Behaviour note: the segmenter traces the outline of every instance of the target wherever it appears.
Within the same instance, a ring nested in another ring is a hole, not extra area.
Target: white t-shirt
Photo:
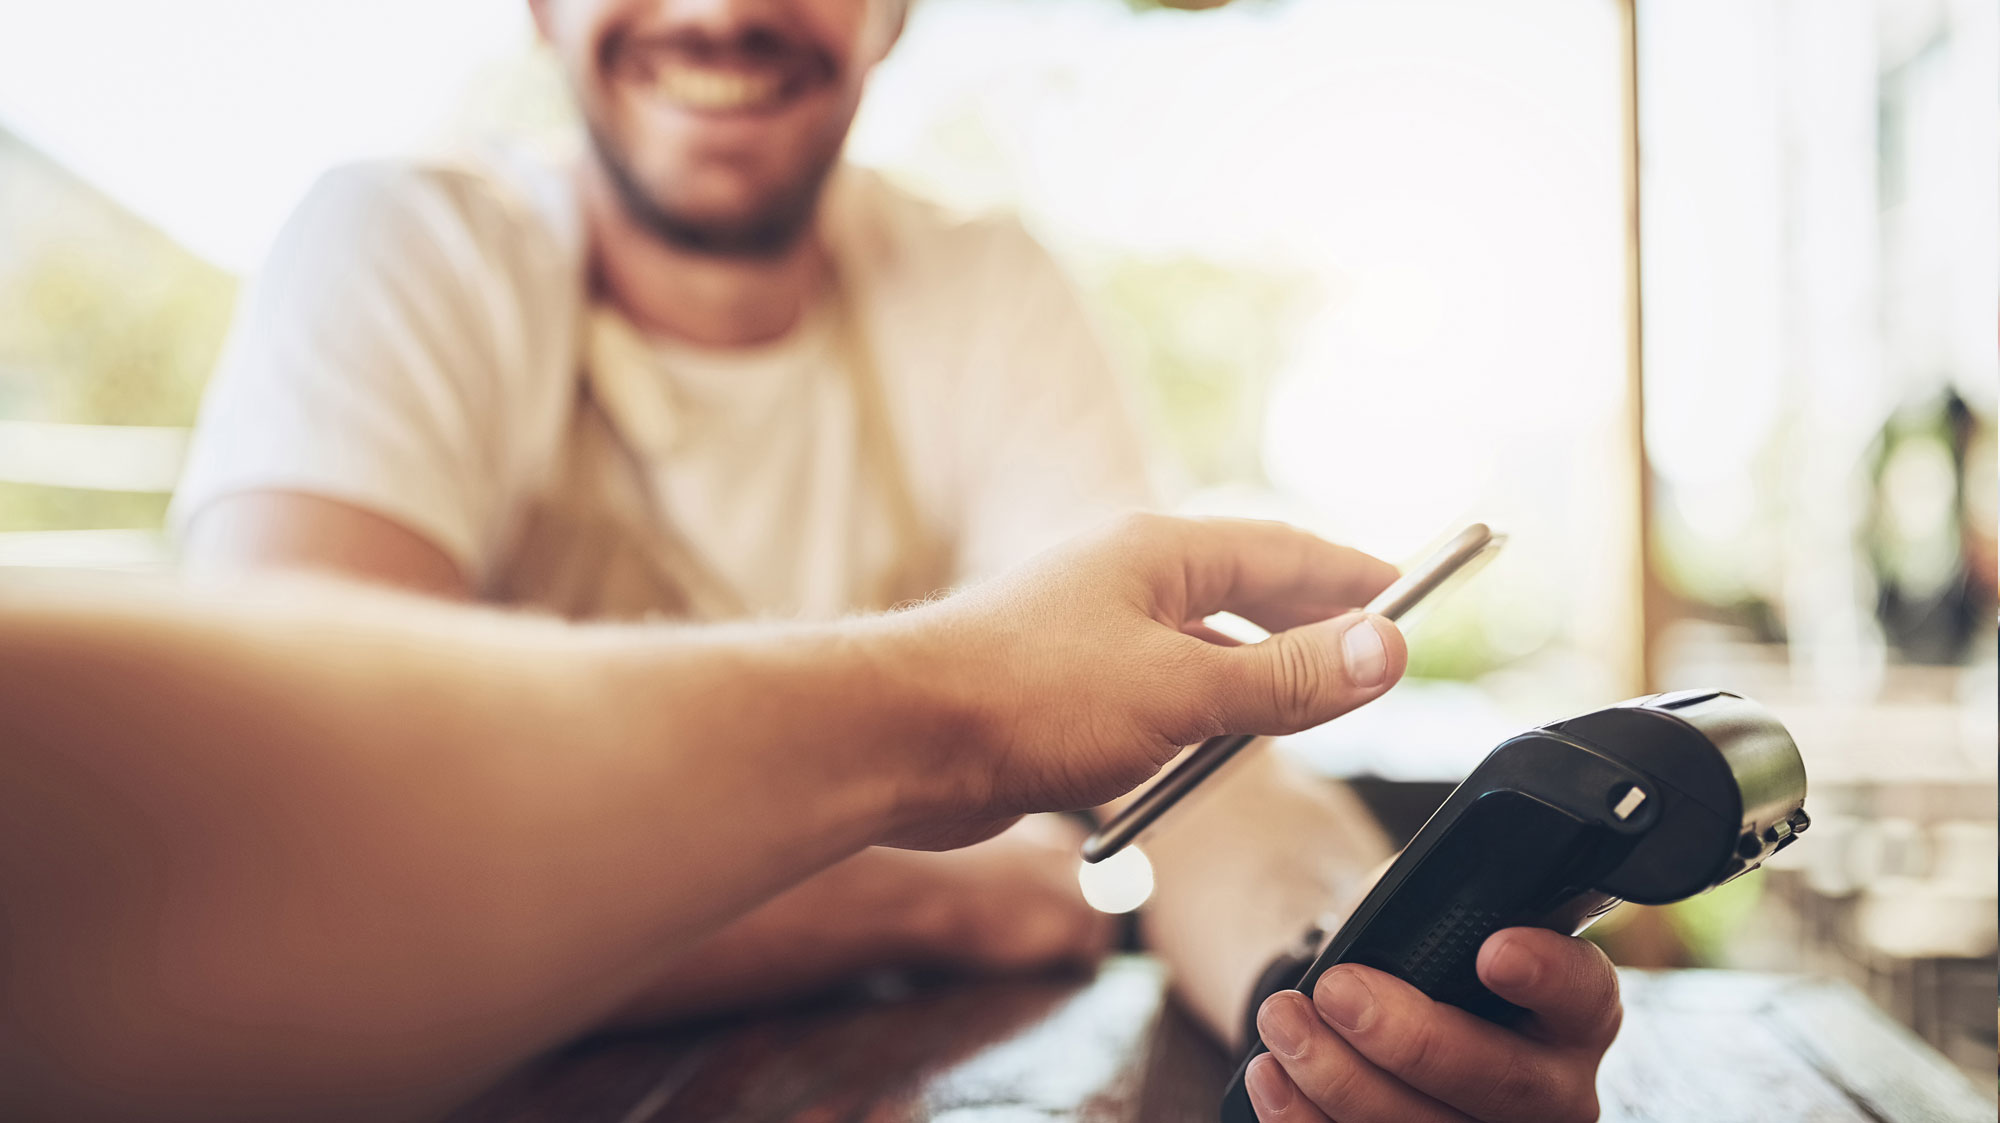
[[[817,305],[790,335],[769,345],[718,351],[647,338],[588,296],[581,217],[569,177],[556,167],[491,157],[357,165],[329,173],[299,205],[247,295],[208,400],[172,515],[181,530],[219,495],[279,489],[328,497],[384,515],[438,545],[484,595],[497,595],[525,548],[537,512],[571,504],[565,468],[590,410],[609,418],[642,486],[609,498],[710,581],[679,609],[695,617],[743,613],[822,617],[867,605],[861,593],[907,553],[885,511],[906,511],[943,556],[942,580],[959,584],[991,573],[1148,495],[1143,456],[1124,398],[1070,287],[1018,223],[955,220],[860,169],[843,167],[829,185],[820,226],[839,276],[840,298]]]

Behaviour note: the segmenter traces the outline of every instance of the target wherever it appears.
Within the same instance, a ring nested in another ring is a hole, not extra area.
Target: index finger
[[[1327,619],[1366,603],[1398,578],[1396,567],[1361,551],[1335,544],[1287,524],[1271,521],[1225,518],[1184,519],[1185,619],[1194,621],[1222,610],[1237,614],[1272,632]]]
[[[1531,1011],[1535,1017],[1519,1028],[1530,1035],[1555,1044],[1606,1047],[1615,1037],[1622,1018],[1617,973],[1605,953],[1589,941],[1540,928],[1516,928],[1499,930],[1485,941],[1477,959],[1477,972],[1482,982],[1499,997]]]
[[[1416,1090],[1471,1117],[1491,1123],[1541,1123],[1581,1116],[1594,1104],[1594,1062],[1527,1037],[1424,995],[1408,982],[1372,968],[1344,963],[1325,972],[1312,997],[1323,1018],[1363,1057]]]

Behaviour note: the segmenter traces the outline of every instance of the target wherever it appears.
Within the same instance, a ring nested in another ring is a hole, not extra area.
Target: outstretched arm
[[[1277,525],[1139,518],[1038,559],[1016,575],[910,613],[820,627],[574,628],[320,585],[275,586],[254,603],[207,601],[100,583],[0,585],[0,893],[8,923],[0,1027],[0,1105],[10,1117],[405,1118],[435,1113],[523,1058],[601,1019],[667,956],[787,885],[872,842],[951,846],[987,836],[1024,811],[1092,806],[1146,778],[1182,744],[1225,729],[1276,732],[1322,721],[1381,692],[1401,669],[1401,644],[1390,626],[1355,617],[1313,623],[1351,599],[1356,556]],[[1217,648],[1182,633],[1188,623],[1224,607],[1293,631],[1258,649]],[[1352,627],[1379,629],[1390,657],[1381,679],[1365,685],[1346,674],[1339,640]]]
[[[7,1117],[392,1118],[427,1114],[524,1056],[591,1023],[658,966],[654,961],[784,885],[863,845],[899,815],[903,797],[892,770],[856,766],[860,745],[940,740],[953,717],[913,677],[870,673],[866,638],[840,633],[585,632],[320,586],[291,586],[252,606],[154,596],[93,582],[71,588],[12,587],[0,608],[0,889],[8,924],[0,1047],[0,1114]],[[822,738],[804,724],[810,713],[839,724],[842,735]]]
[[[661,956],[657,973],[645,980],[616,1015],[622,1025],[656,1022],[794,998],[879,967],[933,964],[973,970],[1010,970],[1092,960],[1108,947],[1114,930],[1109,919],[1086,905],[1074,879],[1075,855],[1080,841],[1061,822],[1030,821],[979,847],[941,854],[921,854],[871,847],[804,880],[672,956]],[[418,532],[359,506],[310,494],[250,490],[210,499],[187,529],[182,555],[186,569],[208,580],[241,579],[246,573],[301,569],[461,601],[474,599],[471,587],[444,550]]]

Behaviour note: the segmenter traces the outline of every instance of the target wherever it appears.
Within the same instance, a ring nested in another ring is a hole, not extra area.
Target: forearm
[[[835,985],[869,969],[922,961],[946,936],[947,917],[936,909],[926,916],[923,888],[901,868],[935,856],[874,846],[834,865],[668,956],[609,1020],[611,1027],[643,1026],[785,1001]]]
[[[519,1058],[597,1019],[638,984],[663,950],[683,947],[781,887],[865,845],[894,815],[899,790],[861,756],[917,731],[843,633],[707,635],[657,630],[592,632],[343,595],[324,610],[229,610],[97,587],[0,591],[0,892],[9,922],[0,1101],[15,1115],[200,1115],[309,1116],[390,1118],[433,1111]]]
[[[1370,814],[1348,788],[1309,776],[1266,744],[1258,744],[1216,784],[1164,818],[1141,844],[1155,869],[1156,889],[1142,916],[1146,943],[1167,961],[1184,1001],[1219,1040],[1236,1044],[1250,988],[1272,957],[1290,946],[1310,923],[1356,899],[1392,848]]]
[[[1034,901],[1019,902],[1020,886],[989,876],[983,852],[1006,844],[998,840],[965,850],[935,853],[872,846],[810,877],[694,943],[663,958],[661,965],[610,1020],[614,1026],[643,1025],[784,1001],[854,979],[858,973],[880,968],[956,964],[956,956],[968,956],[990,920],[975,904],[984,897],[1012,892],[1019,909],[1038,915]]]
[[[932,852],[873,846],[785,891],[667,962],[619,1012],[613,1024],[641,1024],[790,999],[880,968],[933,967],[965,972],[1013,972],[1092,962],[1108,948],[1114,929],[1111,918],[1088,907],[1076,881],[1076,855],[1084,833],[1061,816],[1032,816],[995,838],[960,850]]]

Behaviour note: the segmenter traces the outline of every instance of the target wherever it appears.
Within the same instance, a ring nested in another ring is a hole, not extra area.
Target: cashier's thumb
[[[1237,687],[1221,715],[1228,732],[1270,734],[1291,733],[1329,721],[1386,692],[1402,675],[1407,663],[1407,650],[1401,632],[1388,619],[1358,612],[1277,633],[1258,643],[1226,650],[1229,657],[1237,662]]]

